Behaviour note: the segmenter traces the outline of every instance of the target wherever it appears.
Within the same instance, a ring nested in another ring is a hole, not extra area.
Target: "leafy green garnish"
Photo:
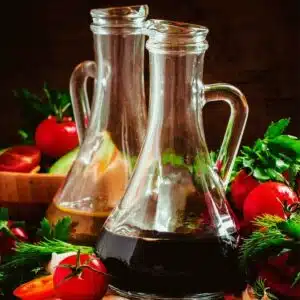
[[[184,159],[184,157],[176,154],[172,151],[171,150],[163,153],[162,157],[162,161],[163,165],[170,164],[174,166],[175,167],[181,167],[186,165]]]
[[[285,130],[288,126],[290,122],[290,119],[282,119],[277,122],[272,122],[269,126],[264,136],[264,138],[268,139],[272,139],[281,135]]]
[[[79,246],[68,243],[54,239],[55,240],[51,240],[46,239],[36,244],[27,243],[23,242],[17,243],[16,250],[15,254],[10,257],[6,260],[4,264],[0,265],[0,272],[11,272],[13,268],[22,268],[25,266],[31,266],[31,270],[37,267],[41,264],[50,260],[53,252],[59,254],[69,252],[77,252],[79,249],[81,253],[85,253],[89,254],[93,253],[93,248],[85,246]]]
[[[232,179],[236,176],[237,172],[242,169],[246,169],[253,177],[262,182],[271,180],[281,182],[288,182],[283,174],[286,171],[291,186],[295,186],[295,178],[300,169],[300,141],[298,138],[288,135],[283,134],[288,125],[289,125],[290,119],[282,119],[277,122],[272,122],[265,134],[263,139],[256,140],[253,147],[245,146],[241,147],[240,155],[237,157],[232,175]]]
[[[53,253],[77,252],[79,249],[81,253],[93,253],[93,247],[78,246],[67,243],[70,234],[71,226],[71,218],[65,216],[52,227],[47,219],[42,219],[38,234],[42,239],[41,241],[35,244],[24,242],[17,242],[15,253],[10,256],[5,256],[0,267],[0,286],[3,287],[3,291],[5,298],[8,295],[15,286],[32,279],[38,274],[45,272],[45,264],[50,260]],[[8,218],[6,209],[1,209],[0,214],[4,218]],[[1,221],[6,223],[8,221]]]
[[[45,217],[41,222],[41,226],[39,230],[38,231],[38,235],[46,239],[55,239],[63,241],[67,241],[69,238],[70,233],[71,229],[72,221],[70,217],[65,217],[61,219],[53,226],[51,226],[51,225],[47,219]]]
[[[241,247],[241,254],[240,258],[242,266],[246,269],[254,261],[264,259],[271,255],[277,255],[285,251],[289,251],[299,253],[300,249],[300,214],[296,212],[293,216],[286,220],[270,215],[265,215],[256,219],[255,223],[260,229],[252,233],[250,237],[245,240]]]

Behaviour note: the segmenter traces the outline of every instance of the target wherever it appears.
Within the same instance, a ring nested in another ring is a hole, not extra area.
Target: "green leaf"
[[[281,135],[285,130],[289,124],[290,122],[290,118],[286,118],[288,119],[282,119],[276,122],[272,122],[269,126],[264,136],[265,138],[272,139]]]
[[[51,226],[50,222],[45,218],[41,221],[40,228],[38,231],[39,236],[40,236],[44,239],[50,240],[54,239],[62,241],[68,241],[71,230],[71,227],[72,221],[70,217],[65,217],[61,219],[54,225],[56,226]]]
[[[256,154],[261,151],[266,151],[267,149],[267,147],[265,141],[261,139],[257,139],[254,146],[254,150],[251,150],[255,152],[253,153],[257,153]]]
[[[244,157],[242,163],[243,161],[243,166],[246,168],[248,168],[252,170],[254,165],[255,161],[254,159],[251,159]]]
[[[248,146],[243,146],[241,150],[241,153],[245,154],[246,156],[246,154],[250,155],[254,153],[253,152],[252,148],[251,148]]]
[[[290,165],[286,162],[283,160],[279,158],[276,158],[274,155],[273,157],[275,160],[275,165],[277,169],[281,172],[282,172],[288,169]]]
[[[294,220],[292,219],[285,221],[277,224],[278,229],[283,233],[294,239],[299,240],[300,238],[300,224],[296,222],[292,221]]]
[[[41,222],[40,224],[40,228],[38,232],[38,233],[42,238],[51,239],[53,238],[53,233],[52,228],[49,222],[45,217]]]
[[[163,153],[162,158],[162,162],[165,166],[165,164],[170,164],[174,166],[184,166],[185,164],[183,156],[176,155],[175,153],[171,152],[168,151],[168,152]]]
[[[294,157],[300,158],[300,140],[292,136],[288,135],[281,135],[269,141],[269,145],[273,150],[274,151],[282,152],[287,155],[290,156],[292,155]]]
[[[7,208],[0,207],[0,220],[3,221],[8,221],[9,217],[9,213]]]
[[[64,217],[57,222],[53,230],[53,238],[59,240],[63,241],[67,241],[69,238],[70,233],[71,231],[71,227],[72,221],[70,217]]]
[[[249,238],[245,240],[240,249],[241,253],[240,260],[241,266],[246,269],[250,265],[251,265],[253,261],[257,261],[259,259],[265,259],[272,255],[276,255],[280,253],[285,247],[289,249],[294,245],[293,241],[287,241],[285,235],[275,228],[271,228],[264,231],[257,231],[253,232]]]
[[[268,174],[267,174],[266,170],[258,167],[256,167],[253,172],[253,176],[260,181],[266,181],[270,179]]]
[[[271,180],[282,182],[286,181],[285,180],[284,176],[279,172],[278,173],[275,169],[267,168],[266,171],[267,175],[269,176]]]

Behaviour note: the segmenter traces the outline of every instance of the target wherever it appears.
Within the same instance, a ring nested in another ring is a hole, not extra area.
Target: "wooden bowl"
[[[14,219],[20,219],[28,221],[33,221],[40,220],[44,215],[47,208],[61,184],[62,184],[66,176],[48,174],[46,173],[24,173],[0,172],[0,205],[9,208],[10,216]]]

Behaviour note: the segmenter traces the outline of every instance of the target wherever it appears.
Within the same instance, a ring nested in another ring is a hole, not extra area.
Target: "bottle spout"
[[[92,9],[90,13],[92,17],[94,26],[117,27],[123,27],[125,24],[129,27],[142,27],[146,18],[148,17],[149,11],[148,5],[136,5],[134,6],[125,6],[113,7],[101,9]]]

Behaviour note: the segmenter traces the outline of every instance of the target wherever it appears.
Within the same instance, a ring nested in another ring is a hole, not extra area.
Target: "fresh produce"
[[[285,219],[286,217],[285,205],[290,205],[294,203],[299,201],[299,200],[295,192],[289,187],[282,183],[269,181],[261,184],[253,189],[248,195],[244,203],[243,208],[243,212],[244,220],[248,223],[252,222],[258,217],[265,214],[275,215]]]
[[[0,155],[0,171],[13,172],[29,172],[36,168],[39,164],[41,160],[41,152],[37,147],[33,146],[25,145],[15,146],[5,149]]]
[[[253,147],[243,146],[236,160],[230,188],[230,197],[233,206],[241,212],[247,195],[260,183],[271,181],[286,183],[295,188],[295,183],[296,177],[300,169],[300,141],[298,138],[288,135],[283,134],[290,121],[289,119],[282,119],[277,122],[270,125],[267,130],[263,139],[259,139],[255,142]]]
[[[79,147],[76,147],[76,148],[66,154],[56,161],[50,168],[48,172],[51,174],[53,174],[66,175],[70,169],[77,156],[79,152]]]
[[[255,271],[260,278],[264,280],[267,286],[281,299],[286,296],[292,296],[300,299],[300,263],[299,259],[300,247],[299,243],[300,233],[300,223],[299,204],[292,204],[286,208],[291,214],[285,219],[272,215],[266,215],[258,217],[255,221],[257,230],[252,233],[250,237],[245,240],[241,248],[241,264],[246,270],[251,272]]]
[[[67,118],[59,119],[58,117],[50,116],[41,122],[38,126],[35,133],[35,138],[36,146],[45,154],[51,157],[55,158],[60,157],[64,155],[79,145],[78,136],[75,122],[71,118]]]
[[[97,172],[100,174],[105,171],[112,162],[118,158],[122,159],[121,154],[113,142],[108,132],[104,132],[101,146],[95,154],[91,163],[97,168]],[[75,160],[79,152],[79,146],[62,157],[53,164],[49,170],[49,174],[55,174],[66,175],[68,172],[71,166]]]
[[[35,144],[41,151],[46,160],[56,159],[64,155],[78,146],[78,138],[76,126],[73,117],[73,112],[71,108],[71,99],[69,93],[67,92],[51,89],[45,84],[43,88],[43,94],[38,96],[30,92],[25,88],[15,92],[15,96],[20,102],[21,108],[27,117],[23,129],[18,132],[26,144]]]
[[[71,219],[67,217],[60,220],[55,226],[51,226],[46,219],[43,220],[40,227],[37,231],[37,236],[39,237],[39,241],[35,243],[25,242],[20,240],[15,243],[14,253],[3,257],[2,265],[0,263],[0,285],[3,293],[9,295],[9,293],[19,285],[25,282],[30,281],[37,276],[44,275],[47,270],[47,266],[51,258],[53,253],[62,254],[60,253],[75,252],[79,251],[83,254],[93,254],[93,248],[85,246],[79,246],[68,243],[71,227]],[[7,210],[2,209],[7,214]]]
[[[17,241],[24,241],[22,242],[28,241],[28,236],[26,232],[23,228],[19,227],[19,224],[13,222],[8,219],[8,212],[6,209],[0,208],[0,261],[1,263],[1,258],[5,255],[13,253],[14,250],[16,246]]]
[[[23,284],[14,290],[13,295],[23,300],[44,300],[49,298],[50,297],[55,296],[53,281],[53,275],[48,275],[46,276],[40,277],[32,280],[24,284]]]
[[[247,196],[253,189],[259,185],[259,181],[249,174],[247,172],[244,168],[242,170],[238,172],[236,176],[231,185],[231,195],[234,202],[235,208],[236,208],[240,211],[242,211],[243,210],[244,202]]]
[[[287,297],[297,297],[294,299],[300,299],[300,285],[292,286],[291,282],[286,279],[283,272],[276,271],[272,268],[264,267],[259,273],[259,277],[265,280],[267,286],[273,291],[280,295]]]
[[[75,255],[73,255],[66,258],[58,265],[54,273],[54,277],[53,278],[56,295],[65,300],[91,300],[100,299],[105,295],[108,285],[108,278],[106,274],[107,270],[101,261],[93,255],[81,254],[79,252]]]

